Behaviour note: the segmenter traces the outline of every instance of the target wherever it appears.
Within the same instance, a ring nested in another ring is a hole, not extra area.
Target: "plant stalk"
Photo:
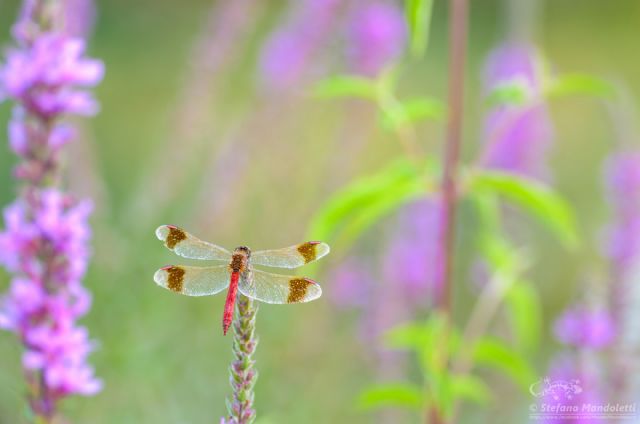
[[[448,121],[446,142],[444,148],[444,165],[441,183],[442,203],[440,234],[439,240],[442,264],[442,271],[440,275],[442,286],[442,292],[438,304],[444,312],[450,313],[451,307],[453,247],[454,241],[457,198],[457,181],[462,131],[464,90],[464,75],[467,29],[467,0],[450,0],[450,34],[451,46],[450,50],[449,77]]]
[[[227,406],[229,417],[226,424],[251,424],[255,419],[256,413],[253,408],[254,394],[253,388],[257,379],[257,372],[254,367],[255,363],[253,357],[258,341],[255,335],[255,323],[257,308],[251,299],[239,293],[236,305],[236,318],[233,324],[234,332],[233,349],[234,359],[230,367],[230,383],[233,390],[233,399],[227,399]]]
[[[439,228],[439,252],[437,264],[441,271],[437,273],[440,290],[437,306],[450,323],[453,308],[452,301],[453,282],[452,278],[457,198],[457,182],[462,136],[464,93],[464,76],[467,36],[468,0],[449,0],[449,27],[450,51],[449,65],[448,118],[446,140],[444,148],[444,163],[441,184],[441,216]],[[434,424],[445,424],[447,420],[441,408],[431,408],[427,412],[428,421]],[[444,357],[442,367],[448,367],[448,359]],[[449,344],[446,339],[443,343],[445,347]]]

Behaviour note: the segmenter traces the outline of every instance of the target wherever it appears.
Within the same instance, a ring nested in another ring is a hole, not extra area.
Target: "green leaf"
[[[473,358],[476,364],[491,367],[504,373],[523,388],[526,392],[533,381],[535,381],[536,375],[534,371],[529,364],[521,355],[503,341],[499,339],[491,337],[486,337],[479,340],[475,345]]]
[[[486,99],[487,106],[492,107],[502,105],[520,105],[525,103],[529,97],[529,92],[526,85],[522,82],[517,80],[506,82],[498,85],[490,92]]]
[[[329,236],[340,222],[346,219],[352,214],[365,205],[374,202],[379,193],[400,182],[405,180],[414,173],[413,165],[405,160],[399,160],[394,162],[377,174],[361,178],[351,183],[333,195],[319,211],[312,223],[311,236],[321,238]]]
[[[410,34],[410,49],[411,55],[415,58],[420,58],[425,54],[428,44],[429,32],[431,20],[433,4],[433,0],[406,0],[405,12]]]
[[[578,94],[582,94],[600,97],[611,97],[615,92],[613,85],[609,82],[601,78],[595,76],[584,74],[563,74],[551,80],[546,90],[546,95],[550,97],[557,97]]]
[[[347,221],[335,238],[333,243],[343,249],[348,247],[363,233],[381,219],[400,207],[405,204],[424,196],[427,192],[426,188],[426,184],[422,179],[416,179],[399,183],[380,195],[374,202],[354,215],[351,220]]]
[[[407,383],[388,383],[374,386],[363,391],[360,395],[357,401],[358,407],[365,410],[390,406],[397,407],[401,407],[413,409],[422,409],[424,401],[424,397],[421,389],[417,386]]]
[[[341,75],[328,78],[317,83],[314,89],[314,96],[325,99],[334,98],[343,98],[347,97],[354,98],[359,98],[371,100],[375,100],[377,90],[375,81],[364,77],[347,75]]]
[[[452,394],[454,399],[462,399],[471,401],[481,405],[486,405],[492,401],[492,394],[490,389],[486,384],[486,383],[479,378],[472,375],[452,375],[451,380],[451,386]]]
[[[505,304],[514,336],[518,347],[523,351],[531,353],[538,348],[542,330],[542,305],[538,294],[533,285],[527,282],[521,281],[513,285],[506,294]]]
[[[416,98],[400,102],[391,107],[384,109],[381,115],[382,123],[382,128],[389,130],[399,129],[415,122],[426,119],[432,119],[441,120],[444,115],[444,106],[440,100],[429,98]]]
[[[361,234],[368,228],[384,216],[405,203],[427,193],[429,181],[427,177],[428,171],[420,170],[412,163],[404,159],[395,162],[375,175],[359,179],[349,185],[332,196],[312,220],[310,231],[310,237],[327,241],[335,245],[339,245],[341,250],[345,250]]]
[[[509,173],[496,171],[480,171],[473,176],[471,181],[472,191],[486,191],[498,194],[520,207],[548,226],[568,248],[575,248],[578,243],[578,236],[574,214],[568,203],[558,194],[549,187],[537,181],[521,176]]]

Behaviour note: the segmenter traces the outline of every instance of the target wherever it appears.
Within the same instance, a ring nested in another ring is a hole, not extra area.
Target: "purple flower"
[[[370,302],[373,288],[372,277],[364,265],[358,260],[352,258],[347,260],[334,269],[330,279],[333,283],[333,287],[330,296],[334,304],[341,308],[364,307]]]
[[[553,128],[546,106],[542,97],[543,83],[543,76],[538,55],[535,49],[531,46],[520,44],[507,44],[497,49],[489,56],[485,70],[485,79],[484,83],[487,93],[491,93],[496,88],[506,84],[518,84],[527,96],[523,104],[500,105],[493,108],[487,116],[485,126],[485,136],[486,144],[482,159],[483,165],[542,179],[548,175],[545,157],[554,137]]]
[[[606,310],[590,310],[583,306],[574,306],[565,312],[556,322],[554,328],[554,332],[556,337],[560,342],[577,347],[586,348],[594,348],[598,349],[606,347],[612,343],[615,337],[616,333],[615,325],[612,317]]]
[[[44,250],[50,250],[65,257],[65,263],[56,263],[53,271],[57,271],[54,276],[57,282],[64,283],[75,281],[83,276],[89,253],[87,248],[90,232],[87,221],[91,208],[90,202],[86,201],[78,203],[54,189],[42,191],[38,206],[31,217],[24,202],[20,200],[5,209],[4,215],[6,228],[0,235],[0,263],[12,272],[25,270],[29,273],[37,272],[39,267],[37,253]]]
[[[388,244],[384,258],[382,273],[385,283],[394,285],[404,292],[408,301],[418,305],[424,305],[427,298],[436,299],[441,289],[436,286],[438,279],[438,272],[442,271],[438,264],[438,235],[437,228],[440,216],[440,201],[429,199],[413,203],[407,206],[400,212],[397,225],[393,232],[393,236]]]
[[[103,75],[103,67],[102,62],[83,58],[85,47],[83,40],[69,37],[65,35],[52,33],[43,35],[35,40],[33,44],[26,49],[14,49],[8,52],[6,64],[0,72],[0,86],[4,95],[22,103],[30,111],[45,117],[50,117],[60,114],[94,115],[97,111],[97,105],[88,92],[78,91],[76,87],[93,86],[101,80]]]
[[[305,39],[296,37],[292,35],[290,29],[284,29],[275,32],[265,44],[260,64],[262,76],[268,84],[278,87],[285,87],[298,81],[303,73],[307,64],[309,53],[308,54],[309,43]]]
[[[540,60],[534,47],[526,44],[508,43],[497,48],[489,55],[485,68],[484,83],[488,90],[491,90],[497,86],[504,83],[517,81],[523,83],[524,86],[533,93],[540,93],[542,86],[542,77],[540,67]]]
[[[605,164],[606,189],[610,203],[613,209],[613,221],[607,230],[606,255],[612,261],[616,274],[624,279],[633,269],[637,265],[640,253],[640,152],[624,151],[612,155]]]
[[[304,0],[284,25],[275,31],[266,42],[262,49],[259,66],[260,74],[264,84],[268,87],[275,89],[281,89],[293,86],[299,83],[311,67],[314,56],[319,48],[323,45],[335,18],[339,0]]]
[[[370,76],[376,76],[383,68],[401,55],[405,46],[407,33],[405,21],[401,10],[391,3],[373,2],[361,8],[356,9],[350,18],[347,40],[348,58],[352,67],[356,72]]]
[[[584,410],[584,405],[591,405],[595,407],[607,404],[602,395],[602,384],[595,371],[584,366],[579,359],[571,355],[563,355],[555,358],[550,367],[548,376],[530,386],[531,393],[537,398],[539,403],[537,412],[541,413],[541,422],[547,424],[593,424],[602,422],[597,413],[590,415],[588,410]],[[570,414],[573,409],[577,410],[578,414]],[[554,412],[549,410],[551,408],[561,409]]]

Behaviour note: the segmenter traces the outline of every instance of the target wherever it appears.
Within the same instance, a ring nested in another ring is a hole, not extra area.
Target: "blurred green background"
[[[223,337],[219,326],[225,296],[190,298],[174,295],[155,286],[151,276],[158,267],[178,260],[155,239],[154,228],[163,223],[175,223],[208,240],[227,247],[245,244],[255,249],[285,246],[305,240],[311,217],[331,194],[357,176],[373,171],[400,153],[394,137],[367,121],[367,105],[358,121],[372,127],[358,149],[343,145],[350,115],[342,102],[318,100],[304,92],[283,96],[260,95],[256,83],[256,66],[262,42],[295,2],[280,1],[249,7],[244,17],[250,22],[244,33],[232,42],[225,66],[202,67],[194,47],[224,4],[210,1],[99,1],[96,25],[90,43],[90,55],[106,62],[106,77],[95,93],[103,108],[96,118],[78,120],[84,132],[68,161],[70,189],[95,199],[93,261],[85,282],[94,295],[93,308],[83,322],[100,345],[91,358],[105,384],[103,392],[92,398],[74,398],[64,404],[68,416],[78,423],[212,423],[225,414],[224,398],[230,392],[227,367],[231,359],[231,337]],[[369,348],[357,337],[357,313],[338,312],[329,301],[333,285],[328,270],[349,252],[336,251],[307,273],[322,284],[326,296],[310,304],[287,306],[261,305],[257,325],[260,341],[256,357],[259,371],[255,400],[260,423],[371,423],[375,417],[353,406],[359,392],[376,378],[366,353]],[[608,217],[601,185],[601,161],[616,141],[604,106],[590,98],[572,97],[551,104],[558,137],[550,158],[556,186],[575,208],[584,245],[576,252],[568,253],[544,231],[531,231],[535,260],[530,279],[538,285],[545,307],[545,337],[536,360],[542,376],[549,354],[556,347],[549,334],[549,322],[563,309],[590,272],[600,272],[599,230]],[[632,99],[640,95],[640,57],[638,51],[640,1],[556,0],[544,2],[534,38],[555,68],[564,72],[586,72],[619,81]],[[487,53],[505,38],[508,17],[502,0],[471,1],[470,36],[464,140],[465,159],[477,153],[484,109],[479,95],[481,68]],[[400,92],[446,97],[447,48],[447,2],[436,0],[427,58],[405,67]],[[21,423],[23,399],[19,347],[10,333],[1,333],[0,344],[0,424]],[[466,409],[463,422],[523,423],[528,397],[496,377],[497,402],[488,410]],[[467,282],[470,250],[465,237],[473,232],[464,208],[458,236],[461,253],[456,273],[456,312],[462,320],[474,295]],[[14,161],[3,131],[0,135],[0,205],[10,204],[16,193],[10,175]],[[440,155],[443,125],[431,123],[419,126],[420,141],[435,155]],[[0,40],[6,45],[19,2],[0,0]],[[185,112],[185,100],[197,95],[198,113]],[[7,123],[11,104],[0,104],[0,122]],[[367,243],[377,244],[379,231],[366,234]],[[0,274],[0,292],[8,286],[8,274]],[[328,49],[341,50],[339,38]]]

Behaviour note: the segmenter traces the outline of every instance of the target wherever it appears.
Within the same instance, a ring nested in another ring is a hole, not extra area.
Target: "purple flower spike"
[[[23,364],[27,370],[42,372],[45,377],[53,400],[71,394],[93,394],[100,386],[100,382],[94,378],[92,368],[84,362],[93,347],[84,328],[74,326],[75,320],[87,312],[90,304],[89,294],[81,285],[89,255],[88,242],[90,232],[87,222],[90,206],[87,202],[76,203],[57,191],[50,188],[41,194],[41,201],[34,210],[35,217],[28,216],[26,203],[19,200],[5,210],[6,230],[0,234],[0,263],[12,272],[25,276],[14,278],[8,296],[4,297],[0,315],[0,326],[17,333],[28,347],[23,356]]]
[[[69,395],[92,395],[100,391],[102,384],[86,360],[95,347],[85,328],[77,325],[77,320],[88,312],[91,302],[90,294],[81,284],[89,261],[89,243],[91,232],[88,222],[92,202],[77,200],[59,188],[60,175],[59,152],[75,135],[74,129],[61,121],[68,114],[89,115],[97,112],[98,106],[90,93],[80,89],[93,86],[101,80],[104,72],[102,63],[84,56],[85,42],[62,31],[59,20],[64,13],[63,4],[25,0],[19,20],[13,31],[17,46],[9,51],[0,70],[0,100],[10,99],[16,102],[8,129],[10,148],[21,159],[13,175],[22,182],[21,196],[4,210],[5,229],[0,233],[0,264],[13,274],[9,291],[0,301],[0,327],[15,333],[24,346],[22,365],[29,390],[28,402],[36,422],[58,422],[57,403]]]
[[[489,57],[485,70],[485,78],[484,85],[488,94],[498,87],[507,84],[518,84],[528,96],[522,104],[499,105],[493,108],[487,116],[485,126],[486,149],[482,159],[483,165],[538,178],[548,178],[548,172],[545,160],[546,153],[553,141],[554,131],[546,106],[542,97],[543,83],[543,75],[538,54],[532,46],[517,44],[508,44],[497,49]]]
[[[555,335],[560,342],[577,347],[601,349],[611,344],[615,338],[616,332],[612,316],[604,310],[591,311],[583,306],[575,306],[564,313],[555,323],[554,330]]]
[[[349,23],[348,40],[348,57],[352,67],[357,72],[369,76],[375,76],[387,65],[399,57],[405,48],[407,31],[405,21],[401,10],[392,4],[378,2],[367,5],[363,8],[358,8],[352,15]]]

